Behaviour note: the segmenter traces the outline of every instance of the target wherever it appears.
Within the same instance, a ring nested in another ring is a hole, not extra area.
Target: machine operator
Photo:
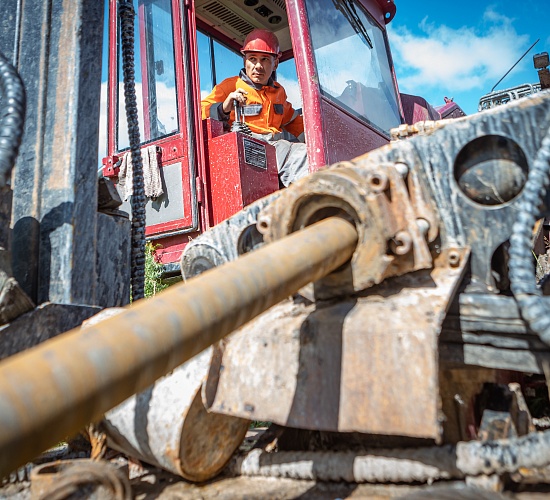
[[[303,138],[304,125],[302,116],[296,112],[288,101],[284,88],[272,78],[277,68],[281,54],[277,37],[268,30],[255,29],[247,36],[241,51],[244,57],[244,67],[238,76],[228,78],[216,85],[210,94],[201,101],[202,119],[209,117],[231,125],[235,119],[234,101],[238,102],[246,119],[246,124],[254,137],[261,139],[275,146],[280,183],[285,187],[308,174],[308,162],[306,152],[306,145],[302,142],[293,142],[282,139],[284,129],[299,139]]]

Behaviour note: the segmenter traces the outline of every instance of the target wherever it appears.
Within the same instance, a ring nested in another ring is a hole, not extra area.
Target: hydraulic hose
[[[4,187],[10,178],[11,171],[14,165],[22,139],[25,116],[26,102],[26,97],[23,83],[17,71],[1,51],[0,54],[0,187]]]
[[[134,22],[135,12],[131,1],[119,0],[119,7],[122,53],[122,64],[124,83],[125,104],[132,164],[132,189],[131,203],[132,219],[131,282],[132,300],[137,300],[144,297],[145,268],[145,206],[146,200],[144,188],[143,168],[140,147],[140,139],[137,104],[135,90],[134,53]]]
[[[550,318],[547,303],[542,297],[542,291],[536,284],[532,262],[532,229],[538,216],[540,207],[550,182],[550,129],[549,129],[537,154],[524,189],[524,195],[516,221],[513,226],[510,241],[510,258],[509,265],[511,290],[517,302],[522,316],[529,326],[546,344],[550,346]]]

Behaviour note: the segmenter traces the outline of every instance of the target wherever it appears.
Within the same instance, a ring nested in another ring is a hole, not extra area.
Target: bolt
[[[398,173],[404,178],[408,175],[409,169],[409,168],[407,164],[402,162],[398,162],[394,164],[394,166]]]
[[[262,234],[266,234],[269,228],[269,219],[266,217],[262,218],[258,218],[257,224],[257,228],[260,233]]]
[[[396,255],[404,255],[408,253],[411,249],[412,245],[412,239],[409,233],[405,231],[399,231],[390,241],[390,248],[392,252]]]
[[[422,218],[417,218],[416,221],[417,226],[421,234],[425,236],[428,232],[430,228],[430,224],[429,223],[426,219]]]
[[[367,181],[371,191],[376,194],[382,193],[387,189],[388,183],[388,179],[385,173],[381,172],[372,172],[368,174]]]
[[[448,260],[449,266],[455,268],[459,266],[461,259],[460,253],[459,252],[455,250],[450,250],[448,256]]]

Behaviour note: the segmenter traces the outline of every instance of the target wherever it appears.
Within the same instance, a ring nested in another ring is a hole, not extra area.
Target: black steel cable
[[[540,208],[550,183],[550,129],[549,129],[537,154],[524,189],[524,195],[516,221],[513,226],[510,241],[510,258],[509,265],[511,290],[517,302],[522,316],[529,326],[546,344],[550,346],[550,315],[548,311],[547,303],[542,297],[542,291],[537,287],[535,279],[535,272],[533,268],[532,239],[532,230],[540,212]]]
[[[17,71],[1,51],[0,53],[0,171],[0,187],[4,187],[10,178],[11,172],[14,165],[22,139],[25,116],[26,102],[26,96],[23,83]]]
[[[137,104],[135,90],[134,53],[134,23],[135,11],[131,1],[119,0],[118,13],[119,11],[122,52],[122,67],[123,71],[125,104],[132,163],[132,181],[133,189],[131,199],[132,223],[131,278],[132,300],[137,300],[144,297],[145,268],[145,208],[146,199],[144,189],[143,168],[140,147],[140,139]]]

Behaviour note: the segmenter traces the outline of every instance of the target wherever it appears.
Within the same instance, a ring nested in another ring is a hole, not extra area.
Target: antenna
[[[502,81],[515,67],[527,54],[540,40],[540,38],[535,42],[531,45],[531,46],[520,58],[506,73],[493,87],[491,90],[492,93],[494,90]]]

